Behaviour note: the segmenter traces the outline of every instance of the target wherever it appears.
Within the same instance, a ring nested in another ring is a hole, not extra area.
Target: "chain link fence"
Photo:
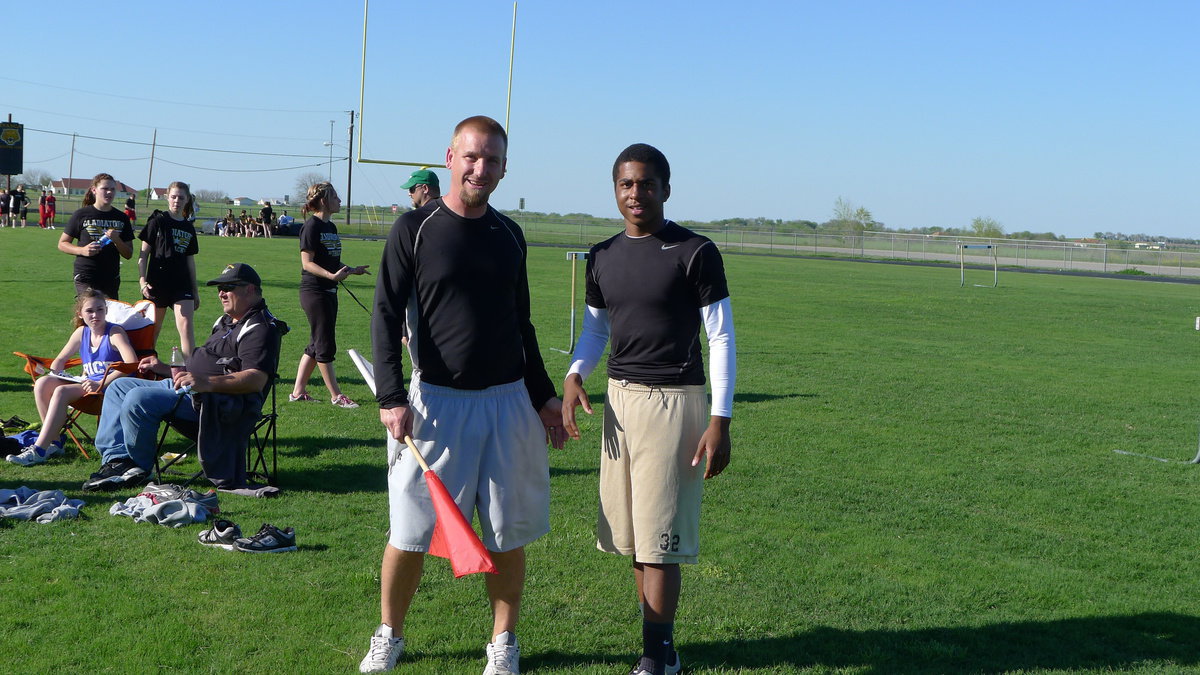
[[[879,232],[864,232],[860,234],[839,234],[816,232],[763,232],[736,228],[716,229],[693,228],[716,242],[725,251],[754,254],[854,257],[915,261],[959,262],[959,245],[992,245],[1000,265],[1045,269],[1115,273],[1139,273],[1200,278],[1200,251],[1175,248],[1144,248],[1111,246],[1105,243],[1009,239]],[[524,229],[528,240],[533,243],[573,244],[585,247],[609,237],[621,227],[619,221],[576,220],[519,214],[513,216]],[[964,255],[964,262],[992,266],[992,255]]]
[[[751,254],[851,257],[958,263],[960,244],[993,245],[999,265],[1045,269],[1115,273],[1137,273],[1200,278],[1200,251],[1174,246],[1166,248],[1118,246],[1105,243],[1009,239],[880,232],[841,234],[812,231],[794,232],[755,231],[738,228],[711,229],[692,227],[727,251]],[[551,215],[508,212],[521,225],[529,243],[588,246],[608,238],[623,227],[618,219],[572,218]],[[335,222],[343,236],[385,237],[396,217],[389,207],[355,206],[347,223],[345,213],[335,216]],[[226,208],[246,209],[256,216],[260,206],[247,207],[204,204],[199,217],[204,221],[223,215]],[[58,199],[58,222],[61,226],[80,203],[78,195]],[[139,199],[139,227],[154,208],[165,208],[165,203]],[[991,255],[964,255],[964,262],[991,266]],[[299,205],[274,207],[278,216],[285,208],[300,221]],[[32,205],[36,212],[36,196]]]

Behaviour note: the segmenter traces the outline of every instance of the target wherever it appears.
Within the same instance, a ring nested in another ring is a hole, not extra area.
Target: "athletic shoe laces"
[[[519,647],[515,644],[508,645],[489,643],[487,651],[491,668],[489,672],[504,673],[516,672],[519,655]]]
[[[332,399],[332,403],[336,406],[349,409],[357,408],[360,406],[343,394],[342,394]]]
[[[370,647],[365,659],[372,667],[386,667],[395,647],[399,646],[402,640],[398,638],[376,637],[371,637]]]

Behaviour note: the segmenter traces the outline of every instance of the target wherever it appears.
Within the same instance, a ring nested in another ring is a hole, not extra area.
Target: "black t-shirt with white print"
[[[663,386],[705,384],[705,378],[699,335],[702,308],[729,297],[721,255],[713,241],[667,220],[656,234],[638,238],[631,238],[623,232],[593,247],[590,252],[586,271],[586,302],[590,306],[607,310],[610,327],[608,374],[610,378],[643,384]]]
[[[341,261],[342,245],[336,227],[333,223],[321,220],[315,216],[310,216],[302,226],[299,236],[300,251],[311,251],[315,263],[323,269],[335,274],[343,265]],[[303,291],[326,291],[337,288],[338,283],[315,275],[302,268],[300,288]]]
[[[190,289],[192,284],[191,273],[186,261],[186,256],[195,256],[198,252],[198,241],[193,223],[186,220],[176,220],[167,213],[160,210],[155,210],[138,236],[140,240],[150,244],[150,255],[148,259],[147,282],[154,286],[165,283],[171,284],[176,288]]]
[[[80,246],[87,246],[90,242],[100,240],[109,229],[118,229],[120,239],[126,242],[133,242],[134,234],[129,218],[122,212],[114,208],[107,211],[101,211],[92,206],[84,206],[73,213],[64,230],[69,237],[77,239]],[[82,281],[107,281],[119,277],[120,265],[120,255],[115,245],[110,244],[103,247],[96,256],[77,255],[74,264],[74,271],[77,278]]]

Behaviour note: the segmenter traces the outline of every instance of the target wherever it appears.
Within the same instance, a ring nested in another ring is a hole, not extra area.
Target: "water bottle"
[[[101,237],[98,241],[101,247],[107,246],[111,242],[111,238],[106,234]]]
[[[172,348],[170,364],[172,377],[184,372],[186,372],[185,363],[181,350],[178,346]]]

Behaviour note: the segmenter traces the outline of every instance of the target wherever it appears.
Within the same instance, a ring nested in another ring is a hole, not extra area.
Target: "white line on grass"
[[[1184,460],[1170,459],[1153,456],[1145,454],[1138,453],[1116,449],[1112,451],[1119,454],[1144,458],[1166,463],[1193,463],[1191,462],[1185,462]]]

